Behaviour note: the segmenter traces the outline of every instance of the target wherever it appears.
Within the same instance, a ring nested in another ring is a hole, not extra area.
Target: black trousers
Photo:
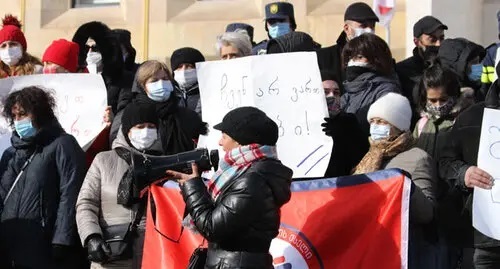
[[[474,252],[474,268],[477,269],[495,269],[500,268],[500,247],[494,247],[490,248],[476,248]]]

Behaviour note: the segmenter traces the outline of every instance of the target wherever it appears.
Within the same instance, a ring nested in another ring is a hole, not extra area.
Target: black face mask
[[[368,67],[352,66],[348,66],[346,69],[346,80],[349,81],[349,82],[354,80],[359,76],[364,73],[373,71],[372,69]]]
[[[418,48],[421,56],[422,56],[424,61],[429,62],[430,62],[436,58],[437,58],[438,53],[439,49],[439,46],[426,46],[425,49],[420,47]]]

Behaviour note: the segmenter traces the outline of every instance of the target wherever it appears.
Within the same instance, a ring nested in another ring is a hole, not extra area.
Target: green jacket
[[[437,119],[427,118],[427,116],[423,116],[417,123],[414,130],[413,135],[416,141],[416,147],[420,148],[427,152],[427,153],[435,158],[437,157],[436,152],[436,144],[439,133],[450,129],[453,125],[455,117],[445,117]]]

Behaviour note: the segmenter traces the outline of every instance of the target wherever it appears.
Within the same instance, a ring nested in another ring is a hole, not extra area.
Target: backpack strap
[[[421,118],[418,123],[418,136],[420,136],[425,126],[429,119],[427,119],[429,118],[424,116],[424,117]]]

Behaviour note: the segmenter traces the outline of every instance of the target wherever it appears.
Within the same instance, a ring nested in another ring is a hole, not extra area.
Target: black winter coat
[[[484,108],[491,108],[500,109],[500,88],[497,81],[490,89],[485,101],[474,105],[460,114],[457,118],[451,130],[445,135],[446,140],[440,139],[439,172],[441,177],[449,183],[451,196],[458,192],[462,197],[462,216],[465,214],[470,218],[466,219],[462,218],[462,223],[456,222],[456,226],[462,226],[460,243],[470,247],[473,242],[475,247],[500,247],[500,241],[488,237],[482,234],[473,228],[471,220],[472,212],[472,189],[466,188],[464,179],[467,169],[471,166],[477,166],[477,162],[482,120],[484,112]]]
[[[254,163],[242,176],[226,184],[222,189],[220,194],[214,203],[201,178],[189,180],[182,185],[181,191],[189,213],[192,217],[198,231],[209,241],[207,262],[205,269],[226,269],[233,268],[264,269],[272,268],[272,258],[269,252],[271,240],[277,236],[280,225],[280,209],[291,197],[290,187],[292,174],[291,170],[275,160],[265,159]]]
[[[426,66],[424,59],[419,55],[419,51],[416,46],[413,51],[413,56],[410,57],[396,64],[396,71],[401,82],[402,94],[410,100],[412,107],[415,107],[414,93],[418,90],[422,76]]]
[[[367,72],[360,75],[353,80],[344,82],[344,89],[345,91],[341,98],[341,110],[346,113],[350,113],[355,114],[362,129],[368,138],[369,134],[369,124],[367,118],[368,111],[370,107],[375,101],[389,92],[401,93],[399,81],[394,73],[394,77],[387,77],[379,75],[373,72]]]
[[[345,72],[343,66],[342,68],[342,63],[341,59],[342,53],[344,47],[347,43],[347,35],[343,31],[338,38],[335,45],[328,47],[322,48],[317,51],[318,63],[321,71],[329,71],[334,73],[337,77],[341,79],[338,83],[342,91],[343,86],[341,82],[345,79]]]
[[[11,139],[12,145],[4,154],[3,163],[7,167],[0,167],[3,175],[0,182],[0,200],[4,201],[22,167],[33,153],[33,159],[26,167],[10,195],[3,205],[1,216],[0,230],[2,251],[8,250],[7,256],[18,266],[29,268],[57,268],[51,265],[50,250],[52,245],[61,245],[71,247],[79,246],[78,236],[75,217],[76,212],[75,207],[78,194],[86,173],[85,154],[73,136],[66,133],[55,119],[52,123],[42,129],[29,141],[23,140],[14,132]]]

